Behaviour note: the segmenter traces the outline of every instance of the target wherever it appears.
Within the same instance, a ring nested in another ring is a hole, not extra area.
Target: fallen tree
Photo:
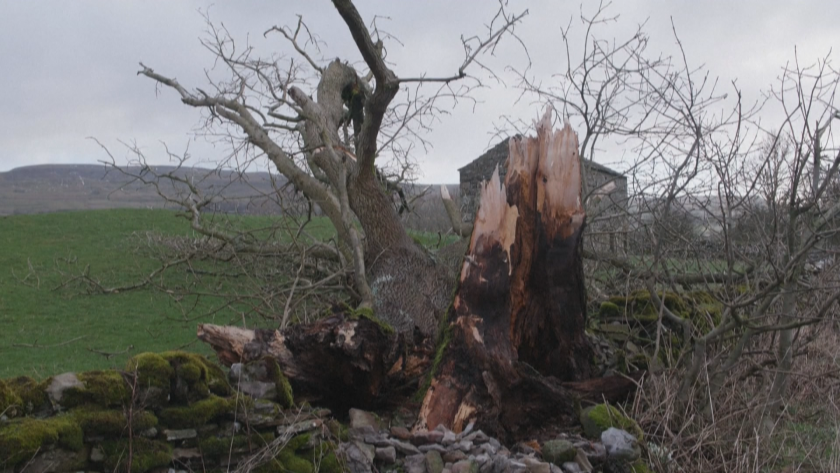
[[[444,324],[436,352],[432,348],[435,338],[416,330],[414,336],[394,330],[371,317],[340,313],[313,323],[282,330],[255,330],[207,325],[199,326],[198,337],[214,347],[223,363],[229,364],[270,356],[276,359],[298,394],[334,407],[367,406],[397,401],[402,395],[416,392],[426,375],[432,378],[423,400],[417,427],[432,429],[440,424],[459,432],[469,422],[475,422],[485,431],[504,438],[520,438],[546,425],[570,425],[580,401],[621,400],[635,388],[634,380],[622,377],[591,379],[593,354],[585,334],[585,292],[582,268],[582,233],[585,218],[580,197],[580,175],[577,137],[568,124],[562,130],[552,130],[549,112],[537,124],[537,137],[511,140],[507,177],[503,186],[497,171],[484,188],[469,247],[461,267],[459,286]]]

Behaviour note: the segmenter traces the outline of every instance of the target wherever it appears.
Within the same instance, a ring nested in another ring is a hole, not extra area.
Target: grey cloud
[[[113,147],[122,156],[117,140],[137,140],[158,162],[164,162],[159,140],[181,150],[191,139],[190,131],[198,122],[201,114],[182,105],[170,90],[156,96],[154,84],[136,75],[138,60],[193,87],[204,84],[203,70],[213,67],[212,58],[197,41],[205,29],[197,10],[208,8],[212,19],[225,24],[241,44],[248,41],[266,55],[286,47],[279,37],[262,38],[263,31],[276,24],[293,24],[299,12],[328,46],[322,53],[325,59],[340,57],[359,62],[348,32],[328,1],[307,0],[218,2],[210,8],[210,1],[149,1],[4,1],[0,18],[0,105],[0,171],[23,165],[48,162],[93,162],[106,156],[86,136],[95,136]],[[755,91],[766,89],[785,62],[793,58],[795,44],[803,62],[812,62],[840,42],[840,32],[833,23],[840,17],[840,1],[712,1],[634,0],[614,3],[622,20],[608,31],[617,38],[631,34],[636,24],[647,20],[652,49],[672,54],[676,51],[670,23],[672,17],[693,66],[704,64],[726,84],[733,79],[757,98]],[[368,21],[376,14],[391,18],[378,20],[379,27],[397,36],[403,44],[389,43],[389,57],[400,75],[451,75],[463,59],[459,36],[481,33],[496,9],[496,2],[433,0],[418,1],[358,0],[359,9]],[[493,87],[477,92],[478,105],[466,103],[444,117],[429,137],[434,146],[423,159],[423,182],[456,182],[457,170],[488,146],[493,125],[504,112],[530,121],[540,107],[527,101],[514,104],[518,96],[511,74],[503,74],[506,65],[524,66],[519,45],[508,41],[487,62],[503,75],[508,89],[487,81]],[[579,11],[575,3],[550,0],[510,0],[511,10],[530,9],[530,15],[517,31],[528,46],[533,61],[532,72],[545,81],[564,66],[558,27]],[[199,141],[190,143],[194,154],[208,160],[222,152]]]

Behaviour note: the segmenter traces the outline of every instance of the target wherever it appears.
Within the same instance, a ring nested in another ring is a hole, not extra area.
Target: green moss
[[[638,460],[630,466],[631,473],[652,473],[652,471],[642,460]]]
[[[414,400],[418,402],[422,401],[427,391],[431,385],[431,381],[437,372],[443,359],[447,347],[452,339],[452,332],[451,327],[448,325],[441,330],[434,358],[433,357],[431,368],[428,373],[420,388],[414,396]]]
[[[599,438],[602,432],[611,427],[622,429],[636,436],[640,442],[643,440],[643,432],[635,421],[627,417],[617,408],[605,403],[589,407],[583,410],[580,417],[581,425],[582,423],[586,435],[591,438]]]
[[[617,371],[624,374],[628,374],[628,364],[627,357],[625,351],[621,349],[617,349],[615,352],[615,367]]]
[[[86,407],[71,411],[68,415],[72,416],[86,434],[109,435],[128,435],[129,429],[129,423],[124,411],[118,410],[97,410]],[[135,432],[143,431],[157,425],[157,419],[152,413],[145,411],[139,411],[132,414],[131,428]]]
[[[258,450],[267,445],[275,438],[272,433],[261,434],[253,432],[249,435],[237,435],[233,437],[222,437],[224,438],[212,437],[206,438],[199,441],[199,449],[203,456],[208,457],[216,457],[221,458],[227,456],[231,451],[236,452],[252,452]]]
[[[284,470],[290,473],[314,473],[314,466],[311,461],[298,455],[295,455],[290,449],[283,449],[277,457]]]
[[[6,381],[7,386],[20,398],[23,406],[26,413],[32,413],[37,412],[43,409],[50,409],[51,407],[47,391],[51,378],[38,382],[32,378],[27,376],[20,376]],[[2,412],[2,402],[0,402],[0,412]]]
[[[686,297],[692,304],[694,309],[689,317],[695,329],[704,334],[708,332],[721,323],[724,305],[710,294],[704,291],[695,291],[688,294]]]
[[[347,425],[341,423],[335,419],[329,419],[326,423],[327,427],[334,438],[342,442],[346,442],[349,441],[349,431]]]
[[[294,402],[293,390],[288,380],[281,370],[279,365],[276,360],[270,357],[265,357],[259,360],[254,363],[260,363],[265,367],[268,378],[274,382],[277,393],[277,402],[284,408],[289,408],[293,406]]]
[[[362,307],[364,308],[353,308],[345,304],[345,310],[349,318],[356,320],[363,318],[367,319],[377,324],[383,333],[388,334],[393,334],[395,331],[393,327],[389,324],[376,317],[372,308]]]
[[[128,373],[137,373],[137,382],[139,387],[155,387],[164,390],[168,393],[171,379],[174,374],[174,370],[166,359],[155,353],[143,353],[130,358],[125,366]]]
[[[622,317],[623,313],[622,309],[616,303],[608,301],[604,301],[600,306],[598,316],[603,319],[604,318],[611,318]]]
[[[80,427],[72,417],[62,415],[46,419],[21,418],[12,420],[6,424],[0,424],[0,459],[4,459],[13,465],[23,461],[28,461],[37,452],[45,447],[55,446],[78,452],[83,448],[83,433]]]
[[[323,456],[318,466],[318,471],[321,473],[341,473],[345,471],[344,465],[340,462],[335,453],[332,451]]]
[[[154,469],[168,466],[172,459],[172,448],[166,443],[147,439],[140,437],[134,437],[130,443],[128,439],[104,442],[102,446],[105,457],[103,465],[107,471],[118,471],[136,473],[142,473]]]
[[[61,405],[66,408],[70,408],[86,404],[92,404],[104,407],[122,406],[130,402],[130,394],[128,386],[124,378],[119,372],[112,370],[103,370],[101,371],[90,371],[77,374],[78,379],[83,383],[85,387],[71,388],[63,391]]]
[[[723,306],[717,299],[707,292],[703,291],[696,291],[684,294],[680,294],[673,292],[664,291],[657,294],[666,308],[677,316],[690,321],[695,329],[701,333],[706,333],[721,323]],[[623,315],[626,307],[626,318],[645,327],[657,321],[659,317],[659,308],[650,296],[649,291],[641,290],[630,293],[627,297],[613,296],[607,301],[602,303],[599,315],[603,318],[615,318],[616,314]],[[681,330],[681,327],[670,327],[676,330]],[[669,323],[666,318],[665,324]]]
[[[5,415],[10,418],[22,414],[24,411],[24,403],[20,396],[8,385],[2,380],[0,380],[0,414]]]
[[[311,435],[309,433],[305,433],[296,436],[289,440],[286,445],[285,448],[289,449],[293,451],[297,451],[301,449],[307,445],[311,439]]]
[[[278,455],[267,463],[253,470],[254,473],[315,473],[315,467],[311,461],[296,454],[287,449],[283,449]],[[319,472],[324,470],[319,468]]]
[[[211,362],[201,355],[179,351],[170,351],[159,354],[163,359],[167,361],[174,370],[177,377],[187,383],[188,389],[188,400],[192,401],[208,397],[211,393],[220,396],[228,396],[232,391],[227,381],[224,371],[217,365]]]
[[[172,428],[194,428],[205,424],[211,420],[226,414],[233,414],[235,407],[235,400],[214,396],[195,402],[190,405],[165,408],[160,412],[159,417],[162,424]]]

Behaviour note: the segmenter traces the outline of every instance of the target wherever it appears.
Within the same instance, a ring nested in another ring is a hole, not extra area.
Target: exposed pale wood
[[[451,197],[445,184],[440,187],[441,194],[441,198],[454,232],[462,237],[467,237],[472,233],[473,225],[462,221],[462,215],[458,207]]]

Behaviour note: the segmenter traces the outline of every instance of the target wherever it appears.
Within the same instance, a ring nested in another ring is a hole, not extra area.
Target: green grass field
[[[79,274],[89,264],[90,274],[111,287],[137,281],[158,266],[155,260],[137,251],[138,241],[149,231],[167,235],[189,235],[191,231],[187,221],[171,211],[160,210],[117,209],[0,217],[0,378],[24,374],[40,378],[63,372],[124,366],[128,356],[145,351],[160,351],[178,348],[209,354],[210,349],[195,339],[197,323],[241,324],[242,320],[232,311],[219,311],[213,315],[188,319],[170,297],[158,291],[144,289],[108,295],[88,295],[80,285],[58,288],[74,274]],[[270,223],[267,217],[241,217],[247,227],[258,228]],[[218,302],[204,296],[191,314],[201,314]],[[315,222],[314,233],[323,235],[331,230],[326,222]],[[108,357],[95,352],[121,353]]]
[[[60,286],[89,266],[89,274],[108,286],[119,286],[136,282],[159,266],[148,253],[140,250],[148,232],[176,236],[192,236],[188,221],[169,210],[113,209],[0,217],[0,379],[22,374],[42,378],[62,372],[121,367],[131,355],[147,351],[164,351],[178,348],[211,355],[210,348],[196,339],[196,328],[199,323],[243,325],[242,310],[224,307],[225,299],[211,295],[180,302],[160,291],[147,288],[113,294],[88,294],[85,286],[78,284]],[[264,229],[283,222],[274,217],[254,216],[218,216],[217,219],[232,219],[237,228]],[[328,221],[322,218],[313,220],[306,228],[308,234],[321,240],[335,234]],[[204,277],[199,288],[207,293],[224,292],[221,288],[232,289],[226,281]],[[176,270],[165,276],[171,286],[186,285],[185,270]],[[418,241],[430,246],[438,244],[438,235],[414,234]],[[257,230],[264,237],[284,239],[284,231]],[[247,325],[272,325],[273,320],[246,319]],[[109,357],[96,352],[119,353]]]

